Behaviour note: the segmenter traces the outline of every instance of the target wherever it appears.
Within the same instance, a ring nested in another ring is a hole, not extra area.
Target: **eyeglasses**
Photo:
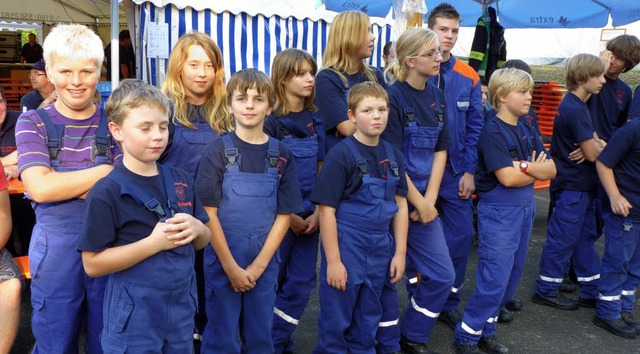
[[[27,76],[30,78],[33,78],[42,76],[46,76],[46,74],[40,73],[31,73]]]
[[[429,51],[426,53],[420,55],[421,57],[425,57],[431,59],[435,58],[437,55],[441,55],[443,54],[443,50],[440,48],[436,49],[433,49]]]

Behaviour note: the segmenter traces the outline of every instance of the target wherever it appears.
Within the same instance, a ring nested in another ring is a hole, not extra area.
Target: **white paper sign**
[[[167,23],[149,23],[147,27],[147,33],[148,37],[147,42],[147,57],[152,58],[160,58],[167,59],[169,56],[169,47],[168,38],[169,28]]]

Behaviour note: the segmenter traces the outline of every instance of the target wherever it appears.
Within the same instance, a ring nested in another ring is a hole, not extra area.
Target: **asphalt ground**
[[[516,297],[524,301],[525,306],[522,311],[514,312],[514,321],[507,324],[498,324],[496,336],[503,344],[507,345],[511,353],[536,353],[623,354],[640,353],[640,339],[631,340],[617,337],[596,326],[591,321],[596,309],[582,308],[577,311],[564,311],[532,303],[530,299],[535,280],[538,274],[538,263],[545,238],[549,199],[548,191],[538,191],[536,194],[537,208],[526,265]],[[300,354],[310,353],[315,345],[317,336],[317,318],[319,311],[317,287],[294,335],[295,353]],[[29,352],[33,344],[33,338],[30,327],[30,317],[31,309],[28,289],[23,292],[22,317],[19,333],[11,353],[20,354]],[[439,321],[432,331],[428,345],[429,349],[441,353],[454,353],[451,346],[453,339],[453,331]],[[475,286],[475,270],[478,259],[475,244],[470,259],[466,280],[462,292],[463,301],[469,298]],[[407,298],[403,280],[398,285],[401,312],[407,307]],[[637,304],[634,313],[636,318],[640,318],[640,311]],[[598,247],[601,251],[605,239],[601,238],[598,243]],[[577,293],[568,295],[577,299]]]

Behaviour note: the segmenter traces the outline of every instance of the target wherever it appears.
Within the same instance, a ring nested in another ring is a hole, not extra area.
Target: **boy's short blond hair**
[[[43,45],[43,57],[45,62],[48,67],[54,64],[56,58],[63,58],[74,61],[80,61],[88,59],[92,60],[101,69],[104,58],[104,52],[101,39],[91,30],[84,25],[74,24],[59,24],[51,30],[45,39]]]
[[[384,99],[388,107],[388,95],[384,88],[377,83],[369,81],[354,85],[349,91],[347,100],[348,102],[348,108],[354,113],[361,101],[368,97]]]
[[[271,80],[265,73],[257,69],[250,68],[248,69],[244,69],[232,75],[227,85],[227,104],[230,106],[232,102],[234,90],[236,90],[244,94],[250,89],[256,89],[260,95],[266,96],[270,106],[273,106],[274,100],[274,92]]]
[[[119,87],[112,92],[106,103],[105,107],[107,115],[110,121],[120,126],[132,110],[141,107],[147,107],[156,108],[167,114],[170,109],[169,99],[157,88],[139,79],[126,79],[121,82]]]
[[[523,90],[532,91],[534,84],[534,82],[531,76],[526,72],[522,70],[513,68],[508,68],[504,69],[499,69],[494,72],[491,77],[488,85],[489,99],[491,106],[498,110],[501,104],[500,99],[506,97],[511,92]]]
[[[578,88],[579,85],[584,83],[593,77],[599,77],[605,73],[605,64],[599,57],[591,54],[577,54],[569,59],[565,67],[565,78],[566,86],[569,91],[573,91]]]

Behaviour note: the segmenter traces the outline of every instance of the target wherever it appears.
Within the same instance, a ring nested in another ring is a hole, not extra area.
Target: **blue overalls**
[[[476,274],[477,286],[465,308],[462,321],[457,325],[455,332],[456,342],[464,344],[477,343],[481,336],[488,337],[494,335],[500,307],[506,299],[512,298],[519,283],[526,257],[535,211],[535,205],[533,185],[515,188],[507,188],[498,182],[495,188],[487,192],[481,192],[478,207],[478,251],[479,261]],[[522,151],[514,139],[494,118],[488,124],[496,124],[508,145],[511,156],[514,161],[529,160],[534,148],[534,135],[526,123],[518,122],[519,134],[526,136],[528,151]]]
[[[347,285],[344,292],[331,287],[327,282],[327,260],[322,248],[320,276],[320,304],[321,310],[318,320],[318,342],[313,353],[375,353],[375,337],[382,313],[380,298],[389,267],[393,240],[389,230],[390,222],[398,209],[395,203],[395,194],[400,178],[393,150],[389,144],[381,140],[390,162],[386,172],[386,180],[372,177],[367,171],[367,165],[353,141],[347,139],[342,140],[354,154],[362,180],[362,184],[358,192],[349,199],[341,201],[336,212],[338,239],[341,260],[348,274]]]
[[[241,293],[233,292],[228,278],[211,245],[206,246],[204,260],[205,266],[206,308],[208,321],[203,334],[201,353],[274,353],[271,335],[278,271],[278,255],[274,256],[252,290]],[[278,164],[279,157],[278,140],[270,138],[265,173],[248,173],[239,171],[238,159],[241,158],[229,135],[223,135],[225,154],[228,161],[222,184],[222,197],[218,211],[218,217],[232,255],[239,266],[245,268],[252,263],[262,248],[276,218],[277,206],[277,194],[279,185]]]
[[[102,353],[99,337],[103,327],[103,300],[106,281],[107,277],[91,278],[84,271],[80,252],[76,251],[81,231],[85,206],[83,199],[74,198],[69,200],[49,203],[39,203],[34,206],[37,221],[33,231],[29,252],[30,267],[32,276],[31,291],[31,300],[33,309],[31,325],[36,341],[33,353],[77,353],[79,333],[84,322],[85,336],[85,353]],[[54,124],[44,109],[38,109],[38,113],[45,125],[52,168],[59,173],[78,169],[61,168],[57,157],[65,127],[61,124]],[[86,168],[103,164],[110,163],[109,148],[110,142],[105,111],[103,110],[92,151],[93,164]]]
[[[193,270],[194,250],[192,243],[170,250],[160,252],[127,269],[109,275],[105,292],[104,311],[104,328],[101,338],[104,353],[122,353],[126,352],[143,353],[190,353],[193,349],[193,317],[197,307],[195,277]],[[118,170],[112,171],[107,177],[120,185],[122,196],[127,195],[132,197],[162,222],[179,212],[173,177],[169,167],[158,164],[165,194],[162,198],[156,198],[132,184],[130,180]],[[162,206],[162,200],[166,200],[166,205]]]
[[[274,310],[272,335],[275,352],[280,354],[284,351],[293,352],[293,344],[291,337],[302,315],[307,304],[311,293],[316,285],[316,267],[318,255],[318,248],[319,230],[309,235],[296,235],[289,229],[280,245],[279,250],[281,260],[278,279],[278,288]],[[282,141],[291,149],[296,161],[296,171],[303,199],[304,211],[300,216],[304,219],[314,212],[315,206],[309,199],[317,174],[319,144],[317,133],[308,137],[296,127],[290,118],[284,117],[277,119],[284,134]],[[314,127],[317,132],[319,120],[314,112],[313,117]]]
[[[602,259],[601,279],[598,288],[599,293],[596,308],[596,315],[602,319],[611,320],[619,319],[621,312],[633,312],[633,307],[636,298],[635,293],[640,283],[640,221],[615,215],[607,208],[604,212],[605,252]]]
[[[440,218],[436,218],[427,224],[410,221],[408,233],[406,271],[408,292],[410,296],[409,304],[401,322],[401,331],[403,336],[414,342],[427,343],[430,332],[449,294],[455,278],[455,274],[444,235]],[[436,120],[438,126],[432,127],[418,125],[413,108],[409,106],[401,90],[394,86],[390,90],[395,90],[406,121],[403,137],[403,153],[407,174],[421,195],[425,194],[432,170],[433,160],[438,139],[443,127],[444,112],[442,105],[437,103]],[[418,283],[418,273],[422,278]],[[440,96],[434,91],[434,97]]]
[[[192,122],[195,128],[195,130],[176,122],[171,144],[166,152],[166,156],[161,162],[163,165],[180,168],[186,170],[195,179],[197,167],[207,145],[218,137],[218,135],[207,122]],[[196,253],[194,268],[196,272],[198,295],[198,301],[199,307],[195,319],[196,332],[202,334],[207,321],[205,307],[205,293],[203,267],[203,259],[204,251],[199,249]]]

